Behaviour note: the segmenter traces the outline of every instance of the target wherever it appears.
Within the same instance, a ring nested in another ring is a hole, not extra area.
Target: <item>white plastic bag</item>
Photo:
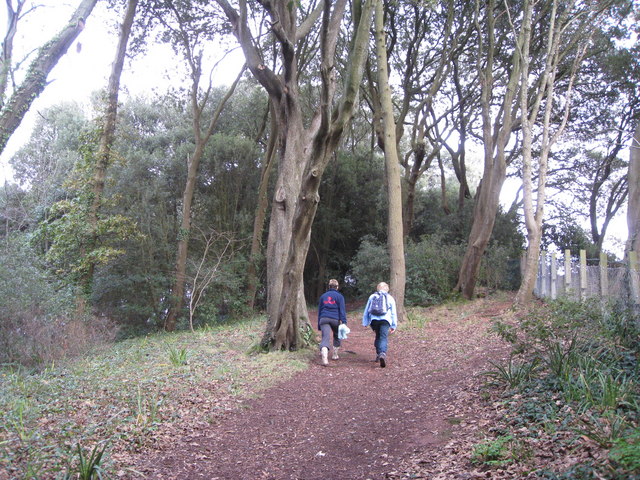
[[[340,324],[339,328],[338,329],[338,338],[342,340],[347,339],[347,335],[350,333],[350,329],[348,328],[346,324]]]

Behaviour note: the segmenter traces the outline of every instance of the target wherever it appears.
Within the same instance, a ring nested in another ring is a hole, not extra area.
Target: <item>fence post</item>
[[[556,255],[554,252],[551,256],[551,297],[553,300],[557,299],[557,262]]]
[[[570,249],[566,249],[565,252],[564,264],[565,270],[565,279],[564,277],[565,285],[565,296],[570,297],[573,295],[571,290],[572,280],[572,270],[571,257],[571,253]]]
[[[586,298],[588,282],[587,273],[586,254],[586,250],[580,250],[580,299],[585,300]]]
[[[640,303],[640,285],[638,257],[637,252],[631,251],[629,254],[629,273],[630,279],[631,297],[636,304]]]
[[[608,298],[609,294],[608,269],[608,258],[606,254],[601,252],[600,255],[600,294],[603,300]]]
[[[540,264],[539,268],[541,275],[541,284],[542,286],[541,291],[541,295],[544,299],[549,296],[549,283],[547,263],[547,251],[542,250],[540,254]]]

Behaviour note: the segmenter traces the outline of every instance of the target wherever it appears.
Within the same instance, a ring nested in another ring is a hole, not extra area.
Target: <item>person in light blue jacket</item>
[[[397,311],[395,299],[389,294],[389,285],[384,282],[380,282],[377,286],[377,291],[369,297],[367,304],[365,308],[362,323],[365,327],[370,326],[375,333],[374,345],[376,350],[376,362],[379,362],[381,367],[385,368],[387,364],[387,357],[388,335],[396,330],[397,326]]]

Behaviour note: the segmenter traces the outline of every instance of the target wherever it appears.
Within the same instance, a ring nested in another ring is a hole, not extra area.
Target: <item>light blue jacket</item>
[[[394,298],[390,294],[386,293],[386,296],[388,307],[386,314],[381,316],[377,315],[373,315],[369,313],[369,307],[373,298],[375,294],[372,294],[369,298],[364,311],[363,320],[362,324],[366,327],[370,325],[372,320],[386,320],[390,324],[390,328],[395,329],[397,328],[397,311],[396,304]]]

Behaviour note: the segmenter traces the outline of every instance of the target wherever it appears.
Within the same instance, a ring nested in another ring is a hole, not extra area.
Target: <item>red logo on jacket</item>
[[[336,301],[330,296],[323,302],[326,306],[326,304],[336,304]]]

